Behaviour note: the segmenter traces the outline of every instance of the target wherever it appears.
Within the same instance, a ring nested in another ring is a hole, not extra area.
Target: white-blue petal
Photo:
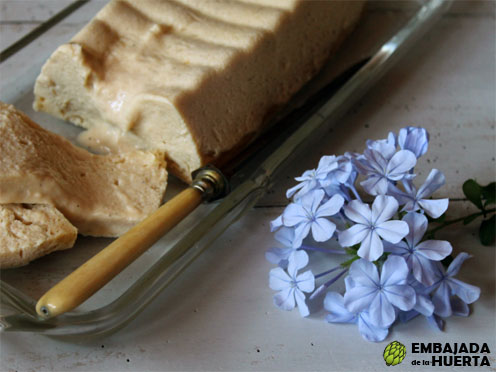
[[[279,308],[283,310],[289,311],[293,309],[294,309],[295,305],[295,294],[294,296],[295,288],[293,287],[289,287],[275,294],[273,298],[274,302],[275,305]]]
[[[301,269],[307,265],[309,260],[308,254],[304,251],[300,250],[302,251],[294,251],[290,256],[288,260],[288,273],[291,278],[291,279],[295,280],[297,273],[297,271]]]
[[[301,223],[308,221],[308,218],[305,210],[303,206],[296,203],[292,203],[287,206],[282,215],[282,221],[285,226],[292,227]]]
[[[297,288],[303,292],[309,293],[312,292],[315,288],[315,279],[313,274],[311,270],[308,270],[301,274],[299,274],[296,278]]]
[[[385,139],[381,140],[371,141],[373,140],[367,140],[366,143],[367,147],[380,153],[385,159],[389,160],[394,154],[396,150],[396,146],[395,144],[394,137],[393,137],[388,140]],[[391,133],[390,134],[394,136],[394,135],[395,134]],[[390,140],[393,139],[393,141]]]
[[[373,288],[377,289],[380,282],[379,275],[377,268],[374,264],[366,260],[360,259],[353,262],[350,267],[349,272],[349,276],[353,279],[354,285],[359,286],[364,286]]]
[[[431,327],[437,330],[442,331],[444,330],[445,321],[437,315],[434,314],[428,317],[427,318],[428,322]]]
[[[478,300],[480,296],[480,288],[463,282],[457,279],[449,278],[447,281],[448,286],[451,288],[453,294],[457,295],[460,299],[464,301],[465,303],[470,304]]]
[[[273,232],[277,230],[281,227],[283,226],[282,216],[283,215],[279,216],[275,219],[270,222],[270,231]]]
[[[419,254],[431,260],[437,261],[442,260],[448,256],[452,252],[452,248],[451,244],[447,241],[435,240],[427,240],[417,245],[416,248]]]
[[[411,195],[401,190],[393,184],[389,182],[388,186],[388,190],[387,194],[393,197],[398,201],[399,205],[403,205],[415,199],[415,195]]]
[[[370,320],[370,316],[367,312],[363,312],[359,315],[358,322],[358,328],[360,333],[365,340],[373,342],[378,342],[383,341],[387,337],[388,333],[388,328],[383,328],[374,326]]]
[[[324,218],[318,218],[313,222],[311,223],[312,235],[314,240],[318,242],[323,242],[329,240],[333,235],[336,229],[336,225],[332,222]]]
[[[387,193],[389,182],[385,177],[381,175],[372,174],[368,176],[368,178],[360,183],[360,184],[368,194],[373,195],[383,195]]]
[[[381,223],[382,224],[377,225],[375,231],[385,240],[390,242],[394,244],[397,243],[407,235],[409,231],[409,228],[406,222],[402,221],[395,220],[386,221]]]
[[[295,236],[294,238],[292,247],[295,249],[301,247],[303,240],[307,236],[309,232],[311,227],[311,223],[307,221],[301,223],[296,227],[295,232]]]
[[[329,313],[326,317],[327,322],[346,323],[355,323],[357,320],[357,316],[354,314],[348,311],[344,305],[344,299],[342,295],[336,292],[328,292],[324,300],[324,307]]]
[[[406,235],[405,239],[408,243],[410,247],[414,247],[420,242],[426,231],[428,226],[428,221],[424,214],[418,213],[408,213],[401,219],[408,224],[409,230],[408,234]]]
[[[368,148],[364,150],[364,155],[370,167],[376,172],[380,174],[384,174],[384,172],[386,169],[388,164],[388,160],[379,152],[373,149]]]
[[[395,154],[388,163],[386,169],[386,174],[390,180],[399,180],[403,178],[406,172],[410,171],[416,164],[417,160],[416,156],[411,151],[407,150],[400,150]]]
[[[291,247],[294,239],[295,231],[294,233],[294,228],[282,227],[281,229],[277,231],[274,235],[275,239],[281,243],[286,247]]]
[[[332,196],[330,200],[327,201],[327,202],[320,206],[316,212],[316,217],[323,217],[332,216],[338,213],[342,207],[344,203],[344,199],[341,195],[337,194],[333,196]]]
[[[339,242],[341,246],[345,247],[349,247],[359,243],[365,239],[370,231],[370,227],[360,224],[356,224],[346,230],[339,232],[338,237]]]
[[[393,286],[388,286],[384,289],[384,293],[390,303],[395,306],[401,310],[406,311],[411,310],[415,306],[416,300],[416,295],[414,289],[408,285],[391,285]]]
[[[306,182],[302,182],[291,188],[286,191],[286,197],[289,199],[299,190],[303,188],[305,186]]]
[[[369,205],[362,202],[358,200],[353,200],[347,204],[344,208],[344,212],[346,216],[352,221],[358,223],[366,225],[370,224],[371,220],[371,211]]]
[[[372,325],[383,328],[389,327],[394,321],[396,317],[395,311],[392,305],[384,294],[379,291],[371,303],[368,311]]]
[[[282,260],[287,260],[289,256],[293,251],[293,249],[291,248],[285,248],[273,247],[268,250],[265,254],[266,259],[271,263],[275,264],[279,264]]]
[[[382,269],[381,275],[380,282],[383,287],[400,284],[401,285],[406,283],[409,271],[408,267],[405,261],[402,257],[394,255],[390,255],[384,263]]]
[[[345,284],[346,291],[347,291],[356,286],[356,283],[355,283],[350,275],[347,275],[344,280]]]
[[[430,316],[433,314],[434,310],[434,306],[432,302],[429,297],[422,295],[417,294],[416,299],[415,305],[413,309],[418,312],[425,316]]]
[[[432,297],[432,301],[435,308],[434,313],[444,318],[448,317],[452,315],[452,311],[450,301],[450,290],[447,284],[443,281],[434,293]]]
[[[401,149],[409,150],[413,152],[417,158],[425,154],[428,148],[428,141],[429,137],[427,132],[424,128],[418,127],[407,127],[401,129],[398,136],[398,143]]]
[[[405,241],[401,241],[395,244],[390,243],[387,241],[383,241],[384,251],[387,252],[393,253],[393,254],[402,256],[409,255],[409,248]]]
[[[296,289],[294,295],[295,293],[296,304],[297,302],[299,312],[302,317],[307,317],[310,313],[308,307],[305,300],[305,296],[300,290]]]
[[[323,156],[320,160],[317,168],[317,172],[316,172],[319,178],[325,178],[329,172],[333,171],[334,170],[338,167],[338,163],[336,158],[337,157],[333,155],[331,156]]]
[[[433,266],[432,261],[418,254],[413,254],[407,262],[409,266],[412,270],[414,276],[416,280],[426,286],[430,286],[434,284],[436,280],[435,274],[435,270]]]
[[[325,195],[324,191],[320,189],[316,189],[302,197],[301,202],[305,209],[313,215],[315,215],[316,212]]]
[[[432,195],[434,192],[445,184],[445,178],[444,174],[440,171],[436,169],[432,169],[423,185],[419,189],[417,195],[417,199],[425,199]]]
[[[446,271],[446,275],[449,276],[455,276],[459,271],[464,261],[472,257],[472,256],[465,252],[460,252],[454,259],[451,263]]]
[[[343,158],[346,159],[339,162],[339,167],[330,174],[330,175],[333,179],[339,183],[345,183],[350,177],[353,168],[351,163],[350,160]]]
[[[291,280],[292,280],[288,275],[282,268],[278,267],[277,268],[271,269],[269,275],[269,287],[274,290],[282,290],[290,287],[291,285]]]
[[[371,215],[371,219],[374,225],[378,225],[392,218],[397,211],[399,206],[397,201],[394,197],[390,196],[382,195],[378,195],[375,199],[372,205]]]
[[[368,230],[367,236],[363,240],[358,251],[357,250],[357,255],[368,261],[374,261],[378,259],[383,253],[383,244],[376,231]]]
[[[434,200],[428,199],[421,199],[417,201],[419,205],[427,214],[433,218],[437,218],[441,216],[447,210],[449,203],[449,198],[439,199]]]
[[[344,297],[344,302],[345,306],[350,312],[354,313],[358,313],[369,308],[371,303],[378,294],[377,288],[357,286],[345,292]]]
[[[400,311],[398,315],[398,319],[403,323],[405,323],[411,320],[416,317],[420,314],[418,311],[414,310],[409,310],[411,311],[405,311],[407,312]]]

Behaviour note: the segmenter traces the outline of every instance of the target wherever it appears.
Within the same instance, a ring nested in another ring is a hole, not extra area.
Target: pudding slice
[[[47,205],[7,204],[5,205],[0,205],[0,269],[12,268],[26,265],[31,261],[54,251],[67,249],[72,247],[77,237],[77,230],[55,207]]]
[[[0,102],[0,204],[18,203],[37,204],[46,204],[54,206],[84,235],[114,237],[122,234],[157,209],[161,203],[166,188],[167,174],[163,153],[136,151],[114,155],[96,155],[75,146],[65,139],[42,128],[12,106]]]

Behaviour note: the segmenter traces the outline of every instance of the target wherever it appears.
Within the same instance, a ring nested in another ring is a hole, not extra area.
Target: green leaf
[[[485,199],[485,206],[496,203],[496,182],[492,182],[486,186],[482,187],[481,190],[482,197]]]
[[[483,245],[489,246],[493,244],[495,240],[496,230],[496,215],[493,215],[492,217],[482,222],[479,231],[479,236],[480,240]]]
[[[357,254],[357,249],[355,249],[352,247],[348,248],[345,248],[345,252],[350,255],[352,256],[356,256]]]
[[[341,264],[342,267],[346,268],[350,266],[351,266],[352,263],[358,259],[360,259],[359,255],[354,257],[342,263]]]
[[[463,221],[463,225],[466,225],[470,223],[476,219],[481,216],[479,211],[479,213],[477,214],[475,214],[467,216]]]
[[[463,191],[468,200],[469,200],[480,209],[483,210],[482,202],[481,198],[482,194],[482,189],[480,185],[474,180],[472,179],[468,179],[463,185]]]

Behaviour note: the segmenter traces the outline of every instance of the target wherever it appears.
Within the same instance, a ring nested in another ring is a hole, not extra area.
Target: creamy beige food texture
[[[163,198],[167,181],[166,166],[163,153],[157,153],[137,151],[113,155],[94,155],[83,149],[74,146],[67,140],[42,128],[12,106],[0,102],[0,204],[16,203],[47,204],[54,206],[84,235],[114,237],[122,234],[158,208]]]
[[[137,1],[112,1],[99,12],[95,18],[68,43],[59,47],[45,64],[35,86],[35,109],[47,112],[89,129],[86,140],[93,139],[93,144],[113,148],[116,142],[165,151],[170,161],[171,171],[188,182],[191,172],[207,162],[214,162],[233,154],[259,132],[267,117],[317,72],[327,57],[351,29],[358,18],[363,6],[361,1],[250,0],[236,1],[174,0],[141,0]],[[118,141],[119,136],[132,133],[132,140]]]
[[[45,205],[5,204],[7,205],[0,205],[0,269],[19,267],[25,265],[31,261],[54,251],[67,249],[72,247],[77,237],[77,230],[54,206]]]

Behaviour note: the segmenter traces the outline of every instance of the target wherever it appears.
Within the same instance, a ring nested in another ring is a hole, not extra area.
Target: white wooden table
[[[450,317],[443,333],[431,330],[424,319],[419,317],[407,324],[396,325],[384,343],[364,342],[355,326],[325,324],[323,311],[303,320],[296,311],[283,313],[272,305],[272,292],[268,287],[268,273],[271,267],[264,259],[264,251],[274,244],[268,223],[283,211],[285,190],[293,184],[292,178],[307,169],[315,167],[321,155],[363,150],[367,138],[384,138],[388,132],[413,124],[426,127],[431,134],[430,150],[419,169],[422,178],[432,166],[443,170],[448,184],[436,195],[453,198],[448,213],[453,217],[465,214],[473,207],[462,198],[461,185],[465,179],[474,178],[484,185],[495,179],[495,101],[495,1],[456,2],[431,33],[419,42],[416,49],[361,101],[313,152],[301,157],[286,179],[282,179],[264,199],[240,221],[236,223],[166,291],[129,326],[107,339],[73,343],[31,334],[1,333],[0,371],[86,371],[209,370],[384,371],[382,351],[389,341],[398,340],[410,348],[411,342],[487,342],[491,350],[491,366],[479,370],[496,371],[495,276],[495,248],[481,246],[476,235],[478,227],[455,225],[440,236],[451,241],[455,252],[466,251],[475,256],[462,267],[460,279],[481,287],[482,293],[469,318]],[[55,12],[67,5],[68,1],[2,1],[0,5],[0,45],[3,49]],[[421,367],[411,365],[412,356],[394,369],[400,371],[418,371]],[[383,3],[393,13],[398,4],[394,1]],[[474,370],[469,367],[459,367],[455,370]]]

